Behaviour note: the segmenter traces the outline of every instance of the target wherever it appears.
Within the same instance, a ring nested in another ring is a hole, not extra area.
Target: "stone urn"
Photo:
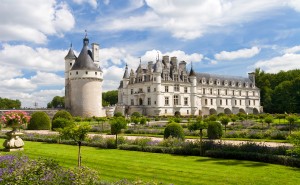
[[[24,150],[23,145],[24,147],[24,143],[23,141],[19,136],[24,134],[20,132],[18,132],[16,128],[13,128],[13,130],[9,132],[6,133],[7,137],[8,137],[3,144],[3,147],[4,145],[6,151],[20,151]]]

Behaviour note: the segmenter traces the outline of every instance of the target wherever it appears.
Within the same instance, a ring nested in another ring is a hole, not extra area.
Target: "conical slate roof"
[[[78,57],[75,61],[75,62],[71,70],[86,70],[101,71],[101,69],[97,67],[93,60],[91,56],[91,51],[89,50],[88,49],[89,40],[86,36],[83,40],[83,47]]]
[[[196,74],[193,69],[193,68],[192,66],[189,74],[189,76],[196,76]]]
[[[67,55],[66,54],[65,59],[76,59],[77,58],[76,55],[75,55],[73,50],[71,49],[73,48],[70,48]]]
[[[125,78],[129,78],[128,69],[128,65],[126,63],[125,71],[123,76],[123,80]]]

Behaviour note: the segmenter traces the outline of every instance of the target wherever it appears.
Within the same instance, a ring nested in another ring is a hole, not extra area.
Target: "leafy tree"
[[[208,125],[207,126],[207,122],[203,122],[201,118],[202,117],[200,117],[195,120],[195,121],[188,125],[188,129],[191,131],[194,131],[199,130],[200,142],[200,155],[204,154],[203,153],[202,150],[203,140],[202,142],[203,136],[203,129],[206,129]]]
[[[64,118],[68,120],[72,120],[72,116],[69,112],[64,110],[59,110],[61,111],[56,112],[52,119],[52,123],[55,119],[60,118]]]
[[[290,135],[292,130],[293,125],[295,122],[296,120],[297,122],[297,118],[298,119],[296,115],[288,115],[290,116],[286,117],[286,121],[287,119],[289,123],[289,129]]]
[[[210,121],[209,123],[208,121],[207,135],[209,139],[220,139],[222,136],[222,127],[220,123],[215,121]]]
[[[264,122],[268,124],[268,128],[270,128],[270,124],[274,122],[274,119],[272,115],[267,115],[269,116],[265,117]]]
[[[170,137],[173,137],[184,140],[184,133],[183,129],[179,123],[172,122],[172,123],[167,124],[167,125],[164,131],[164,138],[166,139]]]
[[[106,117],[95,117],[94,120],[95,118],[95,122],[96,120],[99,126],[100,122],[101,122],[102,128],[102,133],[104,130],[104,122],[108,120],[107,119]]]
[[[233,114],[229,116],[231,117],[230,118],[233,123],[234,125],[237,120],[237,116]]]
[[[6,98],[1,98],[0,96],[0,109],[20,109],[21,107],[21,102],[18,100],[13,100]]]
[[[296,132],[295,132],[291,134],[288,138],[288,139],[294,146],[292,150],[292,152],[298,155],[299,157],[300,155],[300,131]]]
[[[34,112],[31,116],[30,122],[29,122],[28,126],[28,130],[50,130],[51,128],[51,122],[49,117],[45,112],[39,111],[38,112]]]
[[[140,124],[143,125],[145,125],[147,121],[147,118],[143,117],[140,119]]]
[[[78,167],[82,166],[81,165],[81,147],[82,143],[87,137],[89,131],[91,127],[89,126],[91,125],[83,124],[73,124],[73,125],[66,127],[62,129],[59,129],[59,133],[61,138],[66,139],[71,139],[77,143],[78,145]]]
[[[120,134],[122,129],[125,129],[127,126],[127,120],[126,122],[125,118],[121,117],[116,117],[110,120],[111,130],[111,134],[112,134],[116,135],[116,139],[115,144],[116,142],[116,148],[118,145],[118,134]]]
[[[223,116],[219,118],[220,121],[223,126],[224,124],[225,130],[225,134],[226,132],[226,127],[230,121],[230,118],[227,116]]]
[[[64,108],[65,106],[65,104],[64,97],[56,96],[52,99],[52,101],[47,104],[47,108]]]
[[[103,92],[102,95],[102,106],[114,105],[117,104],[118,100],[118,91],[116,90],[114,90],[112,91]]]
[[[62,129],[66,127],[68,127],[74,124],[75,123],[71,120],[69,120],[65,118],[60,117],[58,118],[53,121],[52,122],[52,130],[56,130],[62,128]]]

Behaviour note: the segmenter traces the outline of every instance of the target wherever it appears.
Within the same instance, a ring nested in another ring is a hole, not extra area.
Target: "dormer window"
[[[247,81],[245,84],[246,89],[247,88],[249,87],[249,83]]]
[[[202,84],[206,84],[206,79],[204,78],[202,78]]]
[[[234,87],[235,86],[235,82],[233,81],[231,81],[231,86]]]
[[[238,82],[238,86],[241,87],[242,85],[242,83],[240,82]]]
[[[210,77],[209,82],[210,83],[208,84],[213,85],[213,81]]]
[[[86,71],[86,74],[88,74],[88,71]]]
[[[220,80],[218,78],[216,84],[219,85],[220,85]]]
[[[78,75],[78,71],[76,71],[76,75]]]
[[[226,79],[224,82],[225,87],[226,86],[228,85],[228,81]]]

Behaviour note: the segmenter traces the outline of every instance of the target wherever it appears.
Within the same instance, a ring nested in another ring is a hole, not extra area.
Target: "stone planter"
[[[24,147],[24,143],[23,141],[19,136],[24,134],[20,132],[19,131],[18,133],[16,129],[14,129],[11,131],[6,133],[6,134],[8,138],[4,141],[3,146],[4,146],[6,151],[20,151],[24,150],[23,145]]]

